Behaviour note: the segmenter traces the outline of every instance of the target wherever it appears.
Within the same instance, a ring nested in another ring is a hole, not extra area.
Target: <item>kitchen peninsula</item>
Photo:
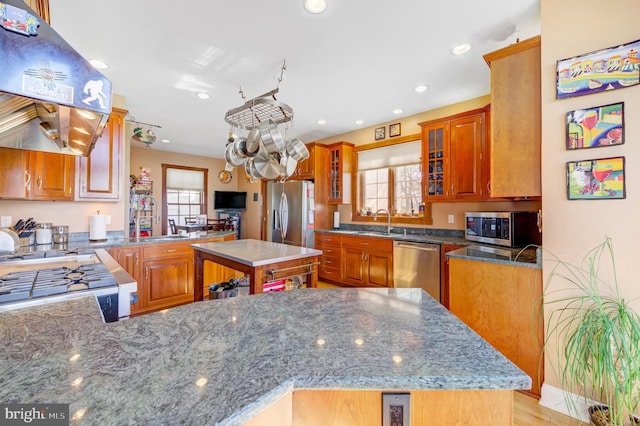
[[[307,287],[317,287],[317,271],[318,257],[323,253],[319,250],[267,241],[248,239],[230,241],[193,244],[195,260],[194,301],[203,301],[204,273],[204,261],[209,261],[226,266],[249,275],[250,289],[250,294],[262,293],[262,286],[264,282],[294,275],[307,275]]]
[[[512,425],[513,390],[530,388],[532,380],[422,290],[416,289],[305,289],[199,302],[110,324],[102,323],[95,300],[90,297],[0,314],[0,340],[11,343],[0,348],[0,401],[7,403],[70,403],[71,424],[123,424],[258,425],[381,424],[381,391],[411,393],[411,423],[420,425],[473,424]]]

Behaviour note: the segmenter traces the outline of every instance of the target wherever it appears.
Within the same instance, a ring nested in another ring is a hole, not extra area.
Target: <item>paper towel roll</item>
[[[333,217],[333,228],[335,229],[339,229],[340,225],[340,213],[338,212],[334,212]]]
[[[90,218],[90,228],[89,241],[107,241],[106,233],[107,215],[92,215]]]

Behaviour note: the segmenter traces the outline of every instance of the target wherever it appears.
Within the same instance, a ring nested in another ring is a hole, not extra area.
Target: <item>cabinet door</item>
[[[378,252],[368,251],[365,256],[366,276],[366,284],[368,285],[384,287],[393,287],[393,276],[392,253]]]
[[[309,152],[309,158],[298,163],[296,171],[292,179],[309,180],[313,180],[315,177],[315,154],[314,156],[315,146],[313,145],[306,145]]]
[[[120,198],[121,190],[120,166],[121,162],[123,115],[112,113],[100,137],[88,157],[78,157],[78,176],[76,201],[92,200],[112,200],[116,201]]]
[[[440,303],[448,309],[449,307],[449,290],[450,286],[449,279],[449,260],[445,255],[447,252],[455,250],[465,246],[456,245],[444,244],[441,247],[441,279],[440,290],[441,298]]]
[[[143,307],[143,302],[145,299],[144,294],[144,290],[141,284],[140,275],[140,247],[121,247],[110,250],[110,254],[124,270],[136,280],[138,284],[137,290],[138,296],[138,302],[131,305],[131,315],[138,313]]]
[[[155,310],[177,306],[183,304],[192,302],[194,297],[193,284],[193,256],[187,257],[180,257],[158,260],[144,261],[143,266],[143,276],[142,281],[146,299],[146,310]]]
[[[340,142],[330,146],[328,155],[329,159],[329,193],[328,204],[345,204],[351,202],[351,164],[353,152],[353,144],[344,142]]]
[[[484,114],[478,114],[451,121],[450,128],[450,167],[451,199],[480,200],[483,196],[482,168],[483,160],[484,134]]]
[[[344,283],[359,286],[365,286],[365,254],[362,250],[349,247],[343,247],[343,279]]]
[[[429,201],[442,200],[446,200],[449,196],[449,154],[450,126],[448,121],[446,122],[436,123],[422,128],[423,152],[423,181],[425,199]]]
[[[27,194],[26,190],[30,175],[27,170],[26,155],[26,151],[18,149],[0,148],[0,163],[2,166],[2,171],[0,174],[0,198],[5,198],[22,199],[26,198]]]
[[[490,184],[492,197],[541,196],[541,59],[540,36],[525,40],[484,56],[491,69],[491,108],[492,112],[490,150]]]
[[[28,151],[27,158],[28,168],[31,173],[31,181],[28,187],[30,199],[39,200],[62,200],[73,201],[73,196],[75,169],[75,157],[70,155],[35,151]]]

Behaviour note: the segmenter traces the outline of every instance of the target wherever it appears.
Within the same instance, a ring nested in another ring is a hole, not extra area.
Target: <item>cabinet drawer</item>
[[[341,272],[339,268],[332,268],[320,266],[318,272],[320,278],[322,279],[334,281],[341,281]]]
[[[342,240],[342,236],[333,234],[321,233],[315,233],[315,246],[335,247],[339,248]]]
[[[339,256],[321,256],[320,259],[320,266],[323,267],[329,267],[338,268],[338,270],[341,266],[341,257]]]
[[[342,243],[343,247],[359,248],[364,249],[371,249],[375,250],[392,252],[393,248],[393,241],[389,239],[370,237],[344,236],[342,239]]]
[[[317,243],[315,248],[322,251],[322,256],[335,256],[339,257],[341,253],[341,250],[339,246],[333,246],[317,245]]]
[[[188,255],[192,255],[193,253],[192,249],[189,244],[160,244],[151,246],[147,246],[143,247],[143,259],[150,259],[172,257]]]

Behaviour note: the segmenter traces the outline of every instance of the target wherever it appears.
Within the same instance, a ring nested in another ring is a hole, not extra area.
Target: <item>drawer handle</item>
[[[332,264],[333,262],[329,260],[325,260],[325,264]]]
[[[168,249],[163,251],[166,253],[170,253],[175,252],[178,250],[174,249]]]

